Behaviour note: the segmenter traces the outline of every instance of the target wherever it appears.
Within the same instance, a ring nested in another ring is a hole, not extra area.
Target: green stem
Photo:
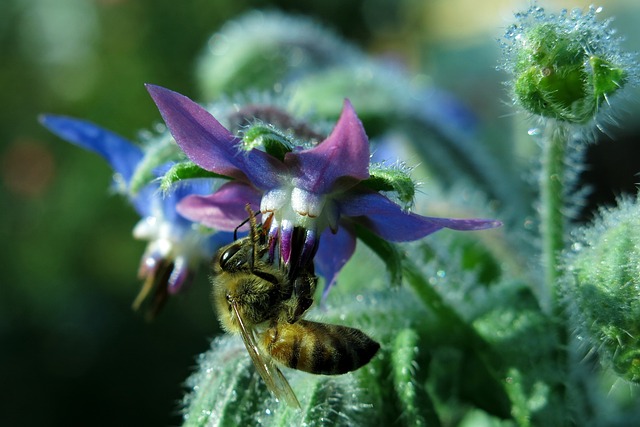
[[[424,275],[412,260],[405,258],[402,264],[404,278],[414,291],[421,302],[433,312],[447,327],[449,335],[454,338],[476,350],[496,378],[500,379],[504,378],[503,367],[500,362],[500,356],[495,353],[491,347],[478,333],[473,327],[465,322],[445,301],[442,297],[425,279]]]
[[[558,299],[557,292],[557,284],[560,274],[559,262],[558,257],[564,246],[564,238],[565,222],[563,214],[564,200],[564,186],[565,153],[569,136],[567,128],[557,121],[549,120],[544,132],[542,168],[540,177],[541,209],[541,230],[543,246],[542,251],[543,263],[545,270],[543,287],[540,294],[541,307],[548,313],[556,312]]]
[[[488,404],[485,408],[492,407],[491,412],[501,417],[509,417],[512,405],[506,388],[507,382],[507,367],[501,357],[495,350],[478,332],[472,325],[466,322],[458,314],[427,281],[417,265],[408,258],[404,258],[402,264],[404,278],[414,291],[421,302],[433,312],[446,328],[448,335],[464,353],[474,354],[476,363],[473,369],[476,375],[483,378],[482,382],[488,391]],[[474,357],[470,357],[471,361]]]

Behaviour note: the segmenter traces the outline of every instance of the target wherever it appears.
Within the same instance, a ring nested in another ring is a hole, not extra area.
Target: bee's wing
[[[258,372],[266,384],[268,389],[273,393],[278,400],[284,401],[289,405],[293,407],[300,408],[300,404],[294,392],[286,379],[282,373],[269,357],[263,357],[256,343],[253,329],[248,329],[239,313],[236,305],[232,303],[231,305],[233,309],[240,328],[242,338],[249,354]]]

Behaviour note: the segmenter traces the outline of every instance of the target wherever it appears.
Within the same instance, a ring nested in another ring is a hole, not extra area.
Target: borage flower
[[[161,87],[148,84],[147,88],[177,143],[191,160],[203,169],[233,178],[209,196],[195,195],[184,198],[178,205],[178,211],[189,219],[222,230],[232,230],[247,217],[244,207],[248,204],[262,213],[262,222],[268,230],[271,260],[276,252],[285,267],[294,272],[313,260],[319,273],[326,278],[325,294],[335,282],[338,273],[355,250],[355,225],[360,224],[387,241],[396,242],[416,240],[443,228],[458,230],[478,230],[500,226],[499,221],[483,219],[459,219],[427,217],[408,212],[385,196],[368,186],[370,153],[366,133],[350,102],[346,99],[338,122],[328,137],[311,148],[293,147],[279,158],[255,148],[246,150],[241,139],[233,135],[203,108],[185,96]]]
[[[192,221],[187,220],[176,211],[176,205],[185,196],[195,194],[209,194],[213,188],[211,180],[192,180],[175,187],[173,191],[163,194],[157,182],[153,182],[135,193],[131,189],[131,181],[144,156],[143,150],[122,137],[89,122],[62,116],[44,115],[39,119],[43,125],[58,136],[74,144],[98,154],[106,160],[115,172],[114,177],[116,191],[126,196],[133,205],[142,218],[135,227],[133,233],[136,238],[149,242],[142,257],[138,275],[145,282],[133,305],[134,309],[138,309],[151,292],[155,289],[149,312],[150,317],[154,317],[166,301],[168,296],[182,291],[189,283],[198,264],[203,260],[209,260],[216,248],[222,243],[221,239],[229,240],[229,235],[203,234]]]

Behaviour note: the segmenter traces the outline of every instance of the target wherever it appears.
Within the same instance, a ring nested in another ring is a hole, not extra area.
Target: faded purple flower
[[[404,211],[401,207],[386,197],[362,184],[369,176],[369,142],[365,131],[350,102],[346,99],[338,122],[328,137],[311,148],[295,147],[280,160],[259,149],[243,150],[242,141],[231,133],[203,108],[185,96],[161,87],[148,84],[147,88],[177,143],[191,160],[204,169],[234,178],[209,196],[195,195],[183,199],[178,206],[178,211],[189,219],[223,230],[232,230],[246,218],[245,204],[261,211],[263,223],[268,230],[271,253],[291,271],[295,271],[315,259],[316,270],[326,278],[325,293],[335,282],[338,273],[356,249],[354,224],[360,224],[386,240],[396,242],[416,240],[443,228],[459,230],[478,230],[500,226],[498,221],[483,219],[458,219],[426,217]]]
[[[133,233],[135,237],[149,242],[140,263],[139,277],[144,280],[143,286],[133,305],[136,310],[154,289],[154,294],[149,313],[155,315],[170,294],[175,294],[184,289],[192,277],[199,262],[209,260],[216,248],[222,243],[220,239],[230,239],[229,235],[205,235],[195,228],[195,224],[185,218],[176,211],[176,204],[187,195],[211,193],[213,187],[210,181],[194,180],[176,187],[171,193],[163,194],[156,182],[148,185],[135,194],[130,191],[130,182],[137,167],[144,157],[143,149],[122,137],[89,122],[68,117],[52,115],[44,115],[39,119],[43,125],[58,136],[76,145],[99,154],[108,162],[115,172],[114,178],[118,191],[126,195],[142,218],[136,226]]]

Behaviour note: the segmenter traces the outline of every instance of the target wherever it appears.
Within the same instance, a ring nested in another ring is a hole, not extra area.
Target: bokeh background
[[[515,11],[529,7],[526,1],[498,0],[369,0],[265,1],[253,0],[1,0],[0,5],[0,90],[3,105],[0,119],[0,426],[138,425],[178,425],[182,384],[194,366],[195,356],[208,348],[208,340],[220,332],[210,305],[206,275],[202,272],[187,295],[172,299],[156,322],[148,323],[129,307],[138,290],[137,267],[145,243],[133,240],[130,232],[138,217],[125,201],[108,193],[111,171],[102,159],[59,140],[38,125],[36,116],[45,111],[85,118],[132,139],[160,118],[142,84],[149,81],[197,98],[194,64],[212,34],[226,21],[252,9],[276,9],[313,17],[371,54],[387,57],[453,94],[474,113],[481,137],[506,145],[515,133],[526,132],[526,118],[514,116],[501,80],[506,76],[496,70],[500,54],[497,42]],[[617,194],[635,192],[640,170],[638,89],[628,95],[625,108],[617,116],[618,126],[608,126],[608,135],[599,134],[600,144],[590,148],[588,168],[582,178],[595,188],[581,219],[587,220],[595,203],[612,203]],[[603,1],[603,16],[616,16],[614,26],[626,37],[625,48],[640,51],[640,6],[636,0]],[[586,7],[590,1],[540,1],[545,8]]]

